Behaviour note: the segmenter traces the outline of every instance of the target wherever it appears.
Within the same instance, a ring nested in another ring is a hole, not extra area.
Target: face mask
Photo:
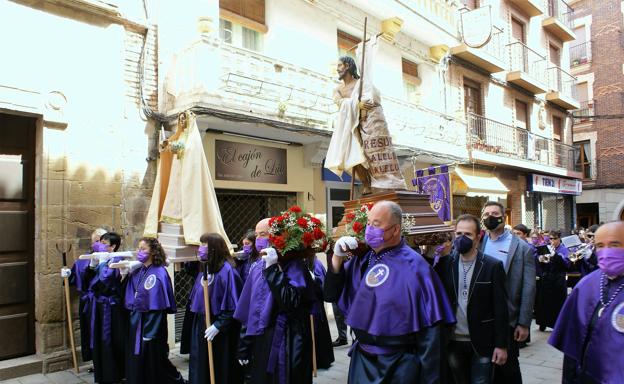
[[[596,251],[597,256],[598,260],[598,265],[601,271],[603,271],[607,276],[615,277],[624,274],[624,248],[603,248]]]
[[[439,256],[441,255],[444,250],[445,246],[444,245],[440,245],[435,248],[434,255]]]
[[[139,250],[137,256],[137,260],[141,262],[141,263],[145,263],[149,258],[149,252],[144,250]]]
[[[252,245],[250,244],[247,244],[243,245],[243,252],[247,254],[250,254],[252,251]]]
[[[385,231],[381,228],[375,227],[367,224],[365,232],[365,240],[368,245],[372,248],[380,248],[384,243],[384,235]]]
[[[95,242],[92,246],[93,251],[96,252],[107,252],[108,250],[108,245],[102,243],[98,241],[99,242]]]
[[[454,246],[457,251],[461,254],[465,254],[467,253],[472,249],[473,245],[473,240],[468,237],[464,235],[457,237],[454,241]]]
[[[488,230],[492,230],[496,229],[499,225],[503,223],[503,219],[502,215],[501,217],[488,216],[485,220],[484,218],[484,224]]]
[[[200,246],[198,249],[198,255],[201,261],[207,261],[208,257],[208,247],[206,246]]]
[[[255,241],[255,247],[258,252],[260,252],[264,249],[269,247],[269,239],[264,237],[257,237]]]

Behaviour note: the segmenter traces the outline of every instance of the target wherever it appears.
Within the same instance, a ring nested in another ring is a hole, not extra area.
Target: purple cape
[[[231,265],[227,261],[215,276],[208,275],[209,285],[210,308],[212,316],[216,316],[225,311],[235,311],[242,284],[240,278]],[[190,312],[205,314],[204,301],[204,292],[201,282],[203,278],[203,273],[199,272],[189,297],[190,301]]]
[[[79,260],[81,259],[75,261],[71,269],[71,275],[69,279],[70,283],[76,286],[77,291],[83,294],[87,292],[90,283],[86,279],[86,272],[89,268],[90,260]]]
[[[315,257],[314,262],[313,272],[315,276],[315,277],[320,279],[323,284],[325,279],[326,274],[326,270],[322,262]]]
[[[575,360],[579,366],[583,364],[585,373],[598,382],[603,383],[624,383],[624,365],[618,355],[624,348],[624,292],[620,292],[613,302],[605,309],[601,317],[597,317],[583,357],[583,350],[589,331],[593,316],[599,304],[601,271],[599,270],[588,275],[578,283],[564,304],[548,342],[567,356]],[[609,285],[616,286],[624,282],[624,278],[620,277]],[[608,295],[609,299],[616,289],[610,289]]]
[[[377,257],[372,250],[362,257],[353,258],[345,264],[346,279],[344,288],[338,304],[346,316],[346,323],[350,326],[376,336],[398,336],[417,332],[423,328],[430,327],[439,322],[451,324],[457,322],[442,284],[437,275],[424,259],[403,241],[397,247],[380,252],[382,259],[367,269],[362,277],[360,272],[364,263],[368,263],[370,257]]]
[[[265,329],[270,325],[274,301],[272,294],[263,274],[265,263],[261,258],[251,265],[247,280],[246,280],[233,317],[247,327],[246,335],[251,336],[263,334]],[[282,266],[282,269],[289,279],[292,286],[297,287],[305,287],[305,281],[304,273],[308,273],[299,259],[295,259],[288,262]]]
[[[127,310],[140,312],[157,311],[165,310],[168,313],[175,313],[176,307],[171,281],[168,273],[164,266],[157,266],[151,265],[148,267],[143,266],[130,275],[125,294],[125,306]]]

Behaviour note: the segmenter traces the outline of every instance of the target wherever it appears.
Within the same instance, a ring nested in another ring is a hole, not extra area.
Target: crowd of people
[[[564,383],[624,383],[624,365],[610,363],[603,352],[624,346],[624,222],[616,222],[590,228],[572,248],[563,244],[561,231],[530,230],[525,225],[505,226],[504,207],[495,201],[484,204],[481,217],[461,215],[454,222],[453,232],[440,234],[437,244],[412,244],[403,237],[401,207],[392,201],[378,201],[368,212],[364,241],[344,235],[325,248],[327,270],[314,252],[299,253],[295,258],[274,232],[276,218],[262,220],[240,240],[242,250],[233,257],[224,238],[215,232],[202,235],[196,262],[185,263],[186,271],[197,276],[185,312],[180,352],[189,354],[189,383],[211,383],[210,365],[217,383],[312,383],[314,368],[329,369],[334,360],[333,347],[348,344],[347,326],[351,328],[350,363],[348,377],[349,383],[522,383],[518,351],[527,343],[533,318],[541,331],[554,328],[548,342],[564,353],[563,374]],[[92,234],[92,250],[97,257],[76,261],[71,270],[64,268],[60,273],[74,284],[80,295],[81,359],[93,362],[95,383],[182,383],[187,382],[169,359],[166,316],[177,311],[165,253],[157,239],[143,238],[139,243],[135,261],[120,263],[115,254],[123,241],[118,234],[99,229]],[[339,336],[332,344],[324,302],[332,302]],[[295,223],[305,228],[309,223],[296,219]],[[569,277],[581,275],[578,283]]]

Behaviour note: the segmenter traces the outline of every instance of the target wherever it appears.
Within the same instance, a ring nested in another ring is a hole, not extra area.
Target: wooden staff
[[[68,327],[70,338],[70,342],[72,353],[74,368],[77,374],[79,373],[79,369],[76,350],[75,345],[75,341],[73,331],[73,324],[71,310],[70,294],[69,285],[69,281],[68,277],[64,277],[64,283],[63,281],[65,296],[67,315]],[[57,251],[62,254],[63,268],[67,268],[66,256],[67,252],[71,251],[72,247],[70,243],[68,250],[63,250],[62,252],[58,245],[59,244],[55,244]]]
[[[317,363],[316,354],[315,337],[314,318],[312,314],[310,314],[310,324],[311,328],[312,344],[312,353],[313,373],[313,377],[317,377]]]
[[[360,71],[359,87],[358,96],[358,108],[361,101],[363,90],[364,69],[365,63],[365,51],[367,39],[366,40],[367,30],[367,17],[365,17],[364,24],[362,49],[362,53]],[[350,189],[350,200],[354,199],[355,180],[356,174],[354,167],[352,170]],[[355,132],[358,142],[363,145],[361,134],[360,132],[361,128],[361,121],[362,120],[358,119],[358,125]]]
[[[205,318],[206,330],[211,326],[210,317],[210,309],[209,296],[207,272],[207,263],[203,263],[203,277],[205,284],[202,284],[203,288],[204,298],[205,314]],[[213,358],[212,341],[207,339],[208,358],[209,366],[210,378],[212,384],[216,383],[215,379]]]

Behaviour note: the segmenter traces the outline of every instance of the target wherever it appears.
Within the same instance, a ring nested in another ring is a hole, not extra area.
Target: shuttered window
[[[342,31],[338,30],[337,33],[337,41],[339,56],[348,56],[355,57],[355,49],[350,50],[352,48],[361,42],[361,39]]]
[[[221,18],[241,25],[247,28],[263,33],[267,33],[267,28],[265,24],[265,0],[219,0]]]
[[[403,58],[402,61],[402,73],[404,90],[408,101],[414,103],[418,104],[420,102],[419,97],[419,93],[418,88],[421,82],[418,73],[418,65],[410,60]]]

